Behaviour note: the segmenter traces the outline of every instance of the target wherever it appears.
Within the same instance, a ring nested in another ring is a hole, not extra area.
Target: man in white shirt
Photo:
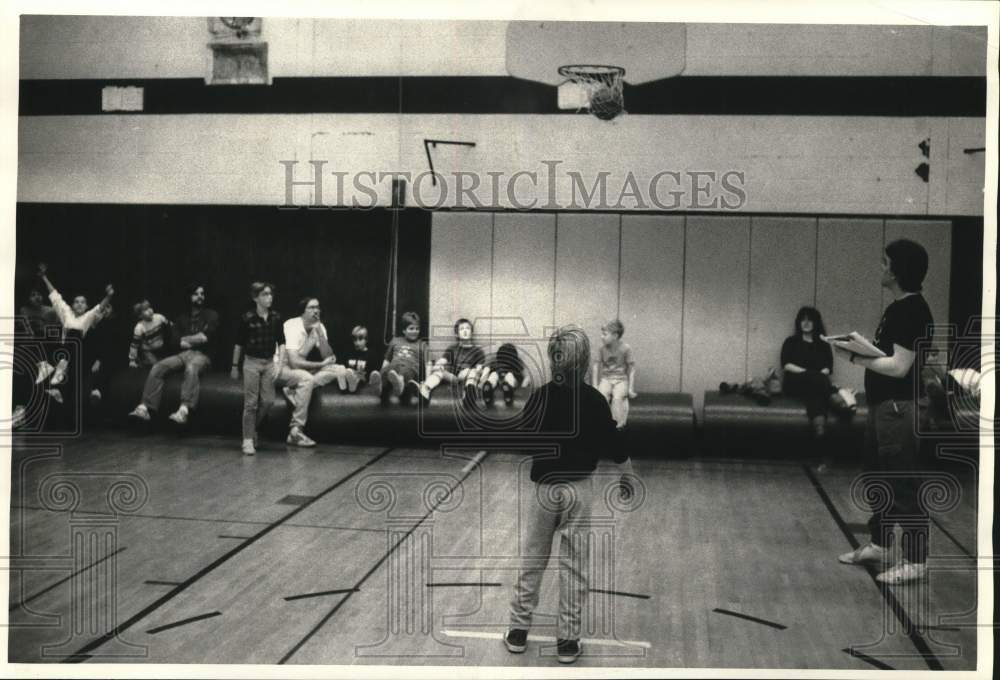
[[[336,358],[329,343],[327,330],[320,320],[320,305],[317,298],[307,297],[299,301],[300,315],[284,322],[283,328],[286,340],[284,356],[276,355],[277,370],[277,382],[284,385],[284,392],[294,408],[287,443],[303,447],[315,446],[315,442],[304,433],[313,389],[333,382],[344,368],[335,364]],[[323,360],[319,361],[308,360],[308,355],[317,349]]]

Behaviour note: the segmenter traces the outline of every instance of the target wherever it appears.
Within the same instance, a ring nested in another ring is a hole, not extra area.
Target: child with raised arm
[[[598,358],[593,367],[593,382],[597,389],[609,402],[613,417],[619,429],[625,428],[629,409],[629,400],[638,396],[635,390],[635,364],[631,347],[620,339],[624,333],[624,326],[620,320],[615,319],[610,321],[601,328],[601,336],[602,344],[599,351]]]
[[[151,366],[158,362],[163,356],[171,326],[170,321],[163,315],[155,312],[149,301],[145,299],[133,306],[133,312],[137,321],[134,329],[129,351],[129,367],[134,368],[141,366]]]
[[[425,403],[429,402],[432,391],[443,382],[453,385],[464,385],[465,399],[470,401],[474,398],[477,382],[485,364],[485,354],[482,348],[473,343],[473,324],[468,319],[460,318],[455,323],[453,329],[456,342],[447,348],[423,383],[414,382],[421,398]]]
[[[409,383],[420,379],[425,361],[425,353],[419,340],[420,330],[420,316],[414,312],[406,312],[401,315],[400,327],[402,335],[393,338],[387,347],[380,373],[385,377],[381,390],[381,402],[387,404],[391,394],[395,394],[404,404],[408,399],[405,392]]]
[[[362,325],[356,325],[352,330],[352,348],[345,353],[345,371],[338,378],[338,385],[343,392],[355,393],[360,385],[366,383],[376,390],[381,388],[381,373],[373,368],[378,364],[367,344],[368,338],[368,329]]]

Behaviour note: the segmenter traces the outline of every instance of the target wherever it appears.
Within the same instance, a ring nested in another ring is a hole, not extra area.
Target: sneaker
[[[35,384],[41,384],[56,370],[51,364],[46,361],[40,361],[38,364],[38,375]]]
[[[507,631],[504,637],[504,643],[507,649],[512,653],[519,654],[526,651],[526,646],[528,631],[523,629],[512,629]]]
[[[12,415],[12,429],[16,429],[23,425],[26,415],[26,410],[23,405],[19,405],[14,408]]]
[[[89,396],[91,406],[95,408],[99,406],[102,400],[102,393],[97,389],[92,389]]]
[[[397,397],[401,396],[405,388],[403,377],[399,373],[394,370],[388,370],[386,377],[388,382],[391,386],[393,391]]]
[[[501,387],[504,403],[508,406],[512,405],[514,400],[514,390],[509,384],[505,383]]]
[[[388,381],[381,384],[380,393],[380,401],[383,406],[390,404],[390,399],[392,392],[392,388]]]
[[[188,409],[182,405],[177,411],[169,416],[170,420],[179,425],[183,425],[187,424],[188,420]]]
[[[488,382],[483,385],[482,390],[482,394],[484,403],[488,406],[493,404],[494,398],[494,386]]]
[[[131,412],[127,415],[131,418],[137,419],[146,422],[150,422],[150,414],[147,407],[143,404],[140,404]]]
[[[420,398],[422,404],[427,405],[430,401],[431,391],[426,385],[415,380],[410,380],[407,386],[413,387]]]
[[[570,664],[574,662],[580,655],[582,650],[579,640],[569,640],[559,639],[557,642],[557,659],[559,663]]]
[[[376,370],[372,370],[368,378],[368,382],[375,391],[379,391],[381,389],[382,381],[381,373]]]
[[[888,560],[889,550],[870,542],[853,551],[839,555],[838,559],[841,563],[854,565],[873,564],[882,564]]]
[[[255,455],[256,451],[254,444],[254,442],[251,438],[250,440],[244,440],[242,444],[242,452],[244,455],[251,456]]]
[[[282,390],[285,397],[293,407],[297,406],[294,389],[288,386],[284,386]]]
[[[875,579],[879,582],[894,585],[907,583],[925,580],[927,573],[926,564],[910,562],[904,559],[897,565],[877,575]]]
[[[476,389],[474,384],[470,383],[465,385],[463,392],[462,405],[467,408],[473,407],[475,403]]]
[[[66,379],[66,373],[68,366],[68,361],[64,359],[59,361],[55,369],[51,379],[50,384],[54,386],[64,383]]]
[[[54,388],[46,389],[46,393],[56,402],[60,404],[64,404],[63,396],[60,390]]]
[[[316,446],[316,442],[303,433],[301,429],[294,427],[290,430],[286,441],[289,445],[293,445],[301,447],[312,447]]]

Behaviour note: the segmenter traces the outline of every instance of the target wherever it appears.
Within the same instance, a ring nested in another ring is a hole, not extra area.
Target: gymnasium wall
[[[855,330],[872,337],[888,298],[880,286],[882,249],[888,242],[903,237],[917,240],[928,250],[931,264],[924,291],[937,323],[949,322],[952,222],[936,220],[700,215],[653,215],[562,213],[471,213],[443,212],[434,214],[431,240],[430,331],[444,344],[457,317],[479,318],[476,335],[487,346],[513,339],[532,355],[543,355],[544,340],[554,327],[568,323],[581,324],[595,344],[604,321],[618,316],[626,326],[625,340],[634,348],[639,368],[638,391],[683,391],[693,393],[699,404],[704,390],[716,389],[721,381],[740,382],[778,366],[781,342],[792,332],[794,315],[801,305],[818,306],[831,333]],[[834,372],[837,383],[862,388],[863,370],[838,360]]]
[[[955,26],[876,26],[688,23],[685,76],[739,75],[816,76],[985,76],[985,27]],[[381,20],[266,17],[261,36],[269,44],[269,69],[274,77],[361,76],[506,76],[506,21]],[[22,16],[21,24],[21,79],[122,78],[172,78],[205,77],[209,67],[206,19],[193,17]]]

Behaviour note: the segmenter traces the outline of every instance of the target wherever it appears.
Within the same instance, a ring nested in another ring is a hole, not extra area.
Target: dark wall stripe
[[[73,80],[20,80],[19,115],[101,115],[101,89],[108,85],[131,85],[144,87],[144,114],[402,113],[407,114],[574,114],[557,108],[557,88],[540,83],[509,77],[377,77],[275,78],[270,86],[208,86],[200,79]],[[972,77],[711,77],[678,77],[624,88],[625,108],[631,114],[694,115],[779,115],[985,117],[986,78]]]

